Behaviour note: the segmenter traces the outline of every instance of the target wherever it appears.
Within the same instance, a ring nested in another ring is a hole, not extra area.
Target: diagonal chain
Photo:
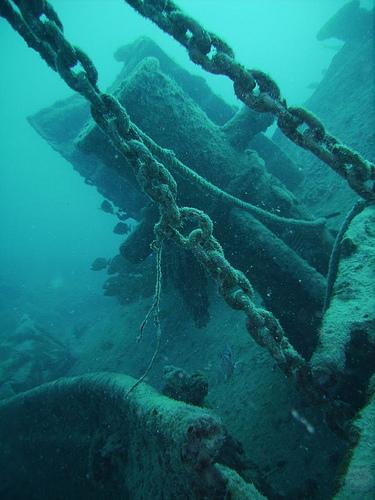
[[[186,14],[171,0],[124,0],[143,16],[151,20],[187,49],[191,61],[197,64],[210,73],[228,76],[233,81],[235,94],[245,105],[258,112],[269,112],[277,116],[277,123],[281,131],[296,144],[311,152],[341,176],[346,179],[351,188],[363,198],[369,201],[375,201],[375,165],[364,158],[357,152],[346,146],[333,136],[327,132],[322,122],[310,112],[303,108],[288,106],[286,100],[281,97],[280,91],[276,83],[270,76],[259,70],[249,70],[235,60],[234,53],[228,44],[215,34],[206,30],[194,19]]]
[[[226,259],[221,246],[213,234],[213,224],[208,215],[198,209],[187,207],[179,207],[176,202],[177,188],[176,182],[168,170],[152,153],[144,140],[144,135],[131,121],[125,109],[114,96],[101,92],[97,85],[98,74],[93,63],[82,50],[70,44],[64,36],[62,24],[52,6],[45,0],[0,0],[0,13],[25,40],[28,45],[38,52],[51,68],[59,73],[62,79],[74,90],[80,93],[90,104],[92,117],[120,154],[129,161],[140,187],[159,207],[160,219],[155,228],[156,246],[160,245],[165,238],[172,238],[180,245],[191,250],[207,270],[219,284],[219,289],[225,300],[232,308],[244,311],[247,317],[247,330],[257,343],[268,349],[279,366],[287,375],[291,375],[301,384],[315,395],[307,362],[297,353],[286,337],[280,324],[271,312],[256,306],[252,287],[249,281],[241,271],[234,269]],[[183,235],[183,225],[187,220],[196,222],[197,227],[187,235]]]

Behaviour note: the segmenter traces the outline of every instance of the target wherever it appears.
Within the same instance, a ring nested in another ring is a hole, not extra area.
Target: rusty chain
[[[190,249],[218,283],[220,291],[226,301],[232,308],[244,311],[247,317],[247,330],[257,343],[267,348],[279,366],[287,375],[291,375],[301,383],[311,385],[308,364],[295,350],[287,339],[280,324],[270,311],[257,307],[253,301],[254,294],[250,282],[242,272],[233,268],[226,259],[219,243],[213,235],[213,225],[211,219],[202,211],[188,207],[178,207],[176,201],[177,187],[175,181],[167,168],[154,157],[144,142],[136,126],[131,122],[125,109],[114,96],[100,91],[97,85],[98,74],[93,63],[83,51],[69,43],[64,36],[62,24],[52,6],[45,0],[0,0],[0,13],[25,40],[28,45],[38,52],[51,68],[57,72],[70,88],[80,93],[90,104],[92,117],[120,154],[129,161],[140,187],[159,206],[160,220],[155,226],[156,244],[160,245],[165,238],[171,238],[184,247]],[[183,235],[183,223],[189,219],[197,222],[197,228],[190,231],[188,235]]]
[[[258,70],[249,70],[235,60],[234,53],[227,43],[213,33],[206,30],[194,19],[187,15],[171,0],[124,0],[143,16],[151,20],[187,49],[191,61],[197,64],[210,73],[228,76],[233,81],[235,94],[245,105],[258,112],[269,112],[277,116],[277,123],[281,131],[296,144],[311,152],[341,176],[346,179],[351,188],[363,198],[369,201],[375,201],[375,165],[365,159],[357,152],[346,146],[327,132],[322,122],[310,112],[303,108],[289,107],[283,98],[275,81],[268,75]]]

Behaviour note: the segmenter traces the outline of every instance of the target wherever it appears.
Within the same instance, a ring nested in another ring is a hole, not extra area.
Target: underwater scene
[[[0,500],[332,500],[375,500],[375,0],[0,0],[0,263]]]

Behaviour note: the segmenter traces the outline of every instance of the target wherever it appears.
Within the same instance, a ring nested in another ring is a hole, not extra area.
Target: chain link
[[[260,345],[267,348],[282,370],[298,380],[306,380],[306,375],[309,371],[308,364],[294,349],[285,336],[282,327],[272,313],[256,306],[254,302],[254,293],[250,282],[242,272],[234,269],[226,259],[221,246],[213,235],[213,224],[209,216],[200,210],[188,207],[179,207],[176,202],[177,188],[176,182],[166,167],[155,158],[145,143],[145,135],[131,122],[125,109],[114,96],[101,92],[97,86],[97,72],[93,63],[83,51],[73,46],[64,38],[62,26],[51,5],[45,0],[22,1],[14,0],[19,12],[9,0],[0,0],[0,15],[6,18],[31,47],[37,51],[71,88],[85,97],[90,104],[92,117],[120,154],[129,160],[141,189],[158,205],[161,216],[155,227],[156,240],[161,241],[168,236],[184,247],[191,249],[199,261],[218,282],[220,291],[226,301],[232,308],[244,311],[247,317],[247,330]],[[173,25],[169,17],[174,10],[170,8],[171,2],[150,2],[133,0],[132,4],[142,8],[146,12],[158,12],[163,18],[163,25],[173,27],[173,33],[208,61],[208,65],[215,64],[215,57],[224,65],[233,59],[232,51],[225,43],[213,35],[205,33],[195,21],[175,13]],[[242,86],[250,88],[254,84],[252,75],[231,62],[227,67],[228,73],[239,76]],[[279,95],[277,87],[264,73],[255,72],[256,83],[261,88],[267,88],[268,95]],[[185,221],[195,222],[197,226],[185,236],[182,231]],[[217,52],[216,56],[208,57],[213,47]],[[157,5],[164,4],[163,10],[156,10]],[[348,155],[348,151],[340,150],[343,156]],[[311,390],[312,383],[309,379],[307,384]]]
[[[260,71],[247,69],[236,61],[232,49],[222,40],[213,33],[206,30],[195,20],[187,15],[171,0],[162,1],[148,0],[124,0],[143,16],[148,18],[154,22],[164,31],[169,34],[187,49],[190,59],[210,73],[228,76],[233,81],[235,94],[245,105],[258,112],[270,112],[276,116],[279,129],[293,142],[312,153],[328,165],[341,176],[346,179],[351,188],[368,201],[375,201],[375,165],[365,159],[358,153],[345,146],[327,132],[324,126],[318,119],[305,109],[289,107],[285,100],[281,98],[280,91],[277,85],[271,77]]]

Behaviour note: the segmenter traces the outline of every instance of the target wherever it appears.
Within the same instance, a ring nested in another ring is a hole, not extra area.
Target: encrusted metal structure
[[[330,260],[323,323],[318,346],[311,359],[298,352],[274,314],[257,303],[254,289],[245,273],[235,268],[224,255],[223,247],[213,233],[213,221],[203,210],[188,206],[180,206],[177,201],[178,186],[174,176],[179,176],[209,192],[218,200],[236,208],[233,218],[249,232],[260,234],[268,249],[277,248],[279,258],[304,268],[298,259],[291,261],[286,258],[284,249],[272,242],[273,235],[255,222],[301,228],[323,234],[325,221],[280,216],[231,194],[204,178],[179,159],[173,151],[162,147],[132,121],[120,100],[112,94],[102,92],[97,85],[98,76],[93,61],[80,49],[70,44],[64,34],[63,26],[52,6],[46,0],[0,0],[0,14],[71,88],[83,96],[89,104],[92,118],[120,157],[124,159],[140,189],[158,208],[158,220],[152,224],[153,234],[152,249],[156,254],[157,277],[153,304],[142,325],[140,336],[146,321],[153,315],[157,334],[157,347],[146,373],[131,385],[127,380],[123,405],[131,405],[137,391],[133,392],[148,372],[158,351],[162,334],[159,312],[162,275],[161,254],[167,240],[171,240],[183,249],[191,252],[200,264],[215,280],[222,296],[230,307],[245,313],[247,331],[259,345],[267,349],[281,370],[292,379],[308,398],[325,409],[332,427],[343,434],[345,425],[365,402],[364,392],[372,374],[371,362],[375,341],[373,317],[364,307],[355,329],[350,321],[335,343],[331,337],[339,325],[336,317],[342,310],[340,287],[348,276],[353,280],[348,300],[353,298],[363,305],[367,300],[359,290],[361,283],[353,281],[358,258],[368,262],[360,268],[369,278],[365,288],[371,291],[374,253],[372,246],[375,236],[373,230],[375,191],[375,165],[328,133],[322,122],[306,109],[289,107],[274,80],[261,71],[248,69],[236,61],[233,51],[222,39],[206,30],[195,20],[188,16],[171,0],[125,0],[141,14],[150,19],[187,49],[190,59],[211,73],[225,75],[233,81],[235,94],[252,111],[274,115],[281,132],[298,146],[309,151],[341,176],[361,199],[346,220],[338,234]],[[223,127],[232,141],[237,123],[246,124],[247,116],[239,115]],[[314,284],[314,292],[320,296],[325,282],[322,277],[310,273],[310,282]],[[81,391],[80,382],[74,381],[55,386],[60,391]],[[366,353],[361,353],[364,369],[352,362],[352,353],[357,351],[368,345]],[[32,404],[45,394],[50,398],[51,388],[25,397],[26,404],[31,397]],[[345,388],[348,383],[357,395],[354,402],[350,401]],[[350,223],[359,214],[358,230],[350,232]],[[350,305],[352,312],[360,309],[354,300]],[[14,400],[6,411],[20,404],[20,400]],[[104,462],[108,458],[100,451],[98,458]],[[84,380],[83,398],[89,397]],[[339,260],[342,255],[349,258],[340,266]],[[115,380],[115,392],[123,391]],[[119,453],[114,442],[115,462]],[[87,136],[82,138],[81,145],[87,143]],[[203,470],[201,462],[194,469]],[[248,213],[256,219],[245,219]],[[221,481],[215,470],[215,480]],[[206,463],[214,461],[209,456]],[[251,244],[247,250],[251,256]],[[195,427],[192,432],[199,435]]]

